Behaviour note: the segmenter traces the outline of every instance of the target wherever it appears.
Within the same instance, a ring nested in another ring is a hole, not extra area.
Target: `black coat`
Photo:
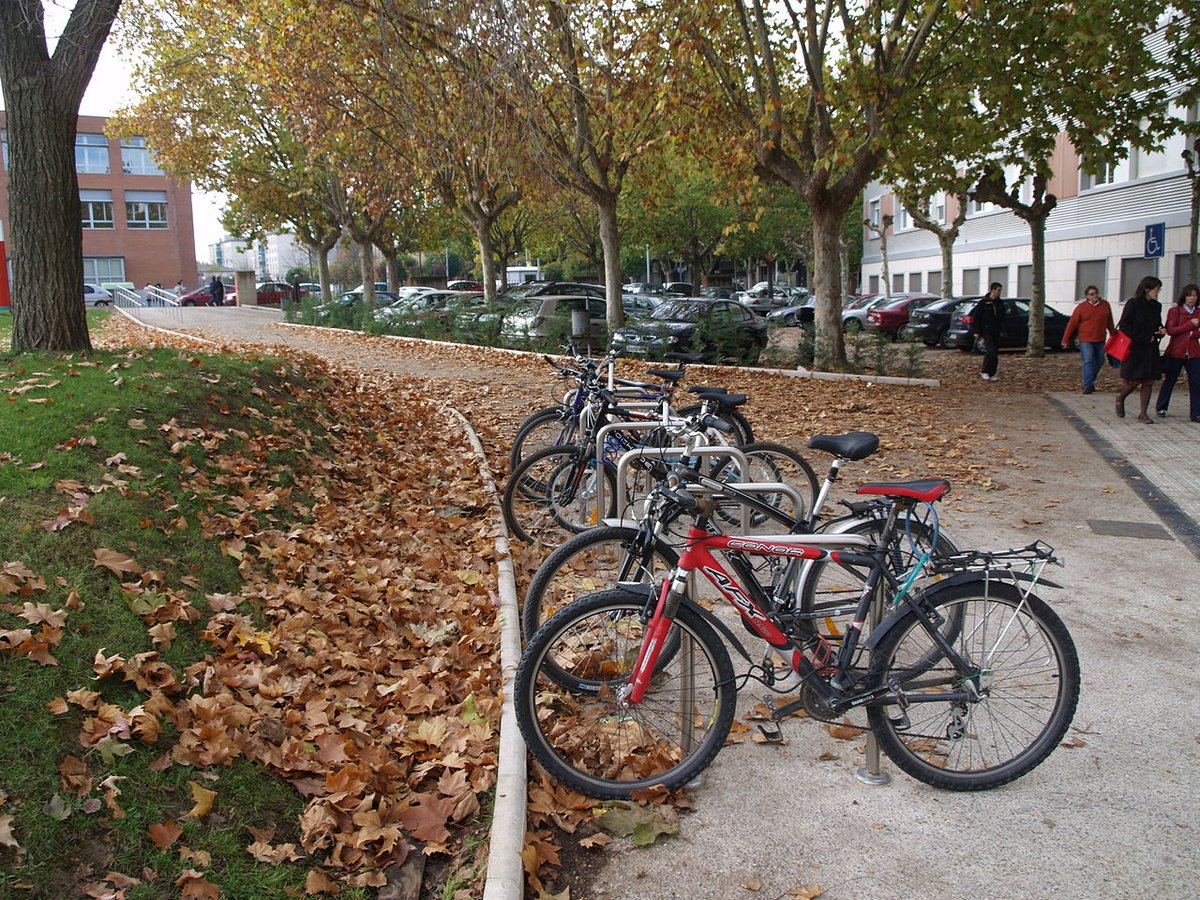
[[[1159,347],[1160,337],[1154,334],[1162,325],[1161,305],[1157,300],[1132,298],[1126,301],[1118,327],[1131,341],[1129,352],[1120,369],[1120,377],[1128,382],[1159,378],[1163,372]]]
[[[1003,302],[1000,298],[995,299],[985,296],[976,305],[972,313],[973,324],[972,329],[973,333],[981,336],[1000,337],[1004,329],[1005,317],[1005,307]]]

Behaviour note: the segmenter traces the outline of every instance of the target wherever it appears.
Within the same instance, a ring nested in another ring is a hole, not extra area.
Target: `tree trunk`
[[[844,291],[850,282],[849,249],[849,243],[844,234],[840,234],[838,243],[839,257],[839,269],[841,281]],[[806,260],[806,273],[812,270],[811,260]]]
[[[811,206],[814,257],[813,290],[816,297],[815,320],[814,367],[828,371],[842,371],[847,363],[841,326],[842,292],[840,269],[839,239],[845,211],[827,207]]]
[[[392,293],[396,293],[401,285],[400,281],[398,260],[396,254],[390,252],[382,254],[385,266],[387,287]]]
[[[332,298],[330,270],[328,256],[330,248],[317,247],[318,277],[323,301],[329,302]]]
[[[957,233],[938,231],[937,235],[941,251],[942,261],[942,274],[941,297],[948,299],[953,296],[953,249]]]
[[[475,218],[472,222],[480,252],[482,276],[481,278],[484,288],[485,303],[490,305],[494,300],[496,292],[496,270],[495,255],[492,237],[492,228],[493,220],[485,218]]]
[[[620,240],[617,218],[616,195],[611,195],[597,201],[600,237],[603,250],[604,274],[606,293],[606,319],[610,336],[626,323],[622,301],[621,278]]]
[[[1045,324],[1044,320],[1045,302],[1045,242],[1046,216],[1028,218],[1031,236],[1032,266],[1032,299],[1029,315],[1027,356],[1037,358],[1045,356]]]
[[[375,275],[374,268],[374,245],[370,240],[359,241],[360,253],[360,271],[363,281],[363,295],[362,300],[361,321],[365,324],[373,320],[376,302],[374,284]]]
[[[1191,179],[1190,239],[1189,244],[1189,282],[1195,284],[1200,282],[1200,173],[1189,172]],[[1193,148],[1200,148],[1200,141],[1196,141]],[[1193,149],[1193,156],[1197,153],[1200,149]],[[1189,171],[1192,164],[1189,159]]]

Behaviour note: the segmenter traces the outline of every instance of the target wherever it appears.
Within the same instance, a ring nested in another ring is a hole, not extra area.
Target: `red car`
[[[197,289],[182,295],[178,298],[180,306],[188,307],[207,306],[211,305],[212,298],[209,286],[207,283]],[[236,305],[236,297],[233,293],[233,288],[227,285],[223,305]]]
[[[292,286],[284,282],[265,282],[256,284],[257,306],[279,307],[283,302],[292,299]],[[227,287],[226,304],[237,304],[237,291]]]
[[[892,299],[870,310],[866,316],[865,329],[870,332],[880,332],[894,337],[902,326],[908,323],[911,310],[941,298],[935,295],[926,293],[909,292],[901,294],[893,294]]]

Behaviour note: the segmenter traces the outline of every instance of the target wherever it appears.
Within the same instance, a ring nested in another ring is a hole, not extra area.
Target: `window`
[[[1002,295],[1006,295],[1008,291],[1008,266],[1001,266],[999,267],[990,267],[988,270],[988,285],[998,282],[1002,285]]]
[[[904,290],[904,274],[894,274],[892,277],[892,293],[902,293]]]
[[[922,278],[921,273],[910,273],[909,278],[909,291],[916,292],[920,292],[922,289]]]
[[[7,171],[9,167],[8,148],[8,134],[6,129],[4,130],[0,130],[0,144],[2,144],[3,166],[4,170]]]
[[[124,258],[120,257],[83,257],[84,283],[102,285],[106,283],[125,281]]]
[[[77,174],[106,174],[110,173],[109,162],[108,139],[102,134],[76,134],[75,143],[75,165]]]
[[[1157,259],[1132,258],[1122,259],[1121,268],[1120,301],[1123,301],[1134,296],[1138,283],[1147,275],[1157,275]]]
[[[1092,164],[1086,160],[1082,162],[1080,172],[1080,190],[1084,191],[1103,186],[1129,180],[1130,176],[1130,160],[1128,154],[1126,158],[1116,163],[1099,162]]]
[[[868,217],[871,227],[877,229],[881,226],[881,202],[878,198],[869,202],[869,215]]]
[[[962,286],[963,294],[967,296],[980,295],[980,270],[976,268],[964,270],[962,277]]]
[[[1200,283],[1200,259],[1197,263],[1197,271],[1193,274],[1190,269],[1190,257],[1186,252],[1175,255],[1174,279],[1171,303],[1175,300],[1182,291],[1184,285],[1190,283]],[[1164,310],[1168,304],[1163,303]]]
[[[930,218],[936,223],[945,223],[946,219],[946,192],[940,192],[931,199],[929,213]]]
[[[995,209],[995,204],[991,202],[981,202],[973,198],[969,201],[968,208],[968,216],[988,212]]]
[[[114,229],[112,191],[108,190],[80,190],[82,228],[88,229]]]
[[[167,228],[167,194],[162,191],[125,191],[125,200],[127,227],[131,229],[150,229],[161,230]]]
[[[1106,295],[1107,261],[1103,259],[1099,260],[1085,260],[1076,262],[1075,298],[1080,299],[1084,297],[1087,286],[1094,285],[1099,288],[1102,297]]]
[[[896,230],[908,230],[913,227],[910,214],[906,208],[900,205],[896,217]]]
[[[941,271],[930,271],[926,277],[927,289],[929,293],[941,296],[942,284],[942,275]]]
[[[871,275],[869,278],[869,293],[876,294],[874,293],[879,293],[880,285],[880,276],[876,275]]]
[[[130,137],[121,139],[122,171],[128,175],[144,175],[159,176],[164,174],[154,161],[146,146],[145,137]]]
[[[1032,265],[1019,265],[1018,272],[1017,295],[1023,297],[1032,297],[1033,287],[1033,269]]]
[[[268,269],[267,262],[267,249],[265,243],[259,242],[257,244],[257,250],[258,270],[265,275]]]

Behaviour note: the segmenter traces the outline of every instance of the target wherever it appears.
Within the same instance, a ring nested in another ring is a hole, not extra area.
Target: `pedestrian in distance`
[[[176,283],[174,287],[174,293],[176,297],[182,296],[186,291],[183,280],[179,279]]]
[[[1162,417],[1166,415],[1174,387],[1181,371],[1186,371],[1189,393],[1189,416],[1192,423],[1200,423],[1200,307],[1200,287],[1193,283],[1184,286],[1177,300],[1167,314],[1165,327],[1169,340],[1163,359],[1165,376],[1155,404],[1157,416]]]
[[[997,381],[999,340],[1004,330],[1005,320],[1005,306],[1000,296],[1003,286],[997,282],[993,282],[990,286],[987,294],[981,298],[972,312],[972,333],[983,342],[984,354],[980,376],[983,381]]]
[[[1061,344],[1064,349],[1069,348],[1072,337],[1077,333],[1082,365],[1083,394],[1093,394],[1095,381],[1104,361],[1104,348],[1107,338],[1116,332],[1110,303],[1102,298],[1096,286],[1090,285],[1086,288],[1084,301],[1076,306],[1065,329]]]
[[[212,278],[209,286],[210,298],[206,305],[209,306],[223,306],[224,302],[224,285],[215,274]]]
[[[1140,392],[1140,410],[1137,420],[1144,424],[1154,424],[1148,413],[1153,384],[1161,377],[1163,367],[1158,345],[1160,339],[1166,332],[1162,325],[1161,305],[1157,299],[1163,282],[1153,276],[1146,276],[1140,282],[1133,298],[1127,300],[1117,328],[1130,338],[1129,352],[1120,368],[1122,386],[1115,399],[1115,412],[1118,417],[1125,417],[1124,400],[1136,390]]]
[[[151,289],[155,286],[151,282],[147,281],[142,290],[143,301],[145,305],[153,305],[154,301],[154,296]]]

